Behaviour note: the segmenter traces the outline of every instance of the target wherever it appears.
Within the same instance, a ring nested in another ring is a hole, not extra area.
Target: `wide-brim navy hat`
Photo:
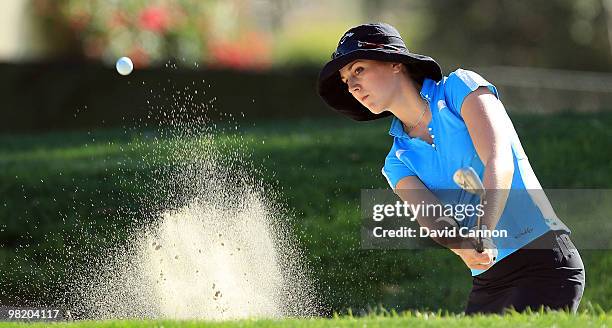
[[[348,30],[339,41],[336,51],[332,55],[332,59],[324,66],[319,75],[317,88],[319,94],[329,106],[357,121],[373,120],[391,115],[388,111],[379,114],[375,114],[371,112],[349,93],[347,85],[341,79],[339,70],[350,62],[359,59],[366,59],[404,63],[409,71],[416,71],[433,80],[438,81],[442,79],[442,70],[435,60],[430,57],[410,52],[407,48],[400,34],[393,26],[383,23],[359,25]]]

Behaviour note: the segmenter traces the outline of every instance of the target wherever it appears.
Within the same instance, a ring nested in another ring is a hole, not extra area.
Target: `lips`
[[[366,96],[365,96],[361,98],[361,102],[364,102],[368,96],[367,94]]]

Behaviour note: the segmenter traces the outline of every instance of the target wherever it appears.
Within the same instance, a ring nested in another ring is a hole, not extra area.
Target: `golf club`
[[[481,205],[486,193],[483,185],[481,180],[478,175],[472,167],[466,167],[458,169],[454,174],[453,177],[454,182],[460,187],[464,190],[470,193],[478,195],[480,199],[479,204]],[[480,234],[481,224],[481,216],[478,214],[476,228],[478,233],[477,238],[476,250],[480,253],[484,251],[483,247],[482,238]]]

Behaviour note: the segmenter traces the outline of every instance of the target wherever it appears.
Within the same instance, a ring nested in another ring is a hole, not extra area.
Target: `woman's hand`
[[[485,250],[481,253],[477,252],[475,245],[477,243],[472,239],[466,239],[461,248],[451,250],[459,256],[470,269],[485,270],[491,267],[495,263],[498,252],[496,247],[490,238],[483,238],[482,242]]]

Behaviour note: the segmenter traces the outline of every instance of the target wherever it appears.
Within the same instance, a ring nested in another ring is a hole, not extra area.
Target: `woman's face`
[[[379,61],[359,59],[352,62],[343,67],[339,72],[342,80],[347,86],[349,92],[363,105],[373,113],[378,114],[383,112],[390,106],[392,98],[399,86],[399,79],[402,74],[396,74],[401,71],[401,64],[397,63],[383,62]]]

